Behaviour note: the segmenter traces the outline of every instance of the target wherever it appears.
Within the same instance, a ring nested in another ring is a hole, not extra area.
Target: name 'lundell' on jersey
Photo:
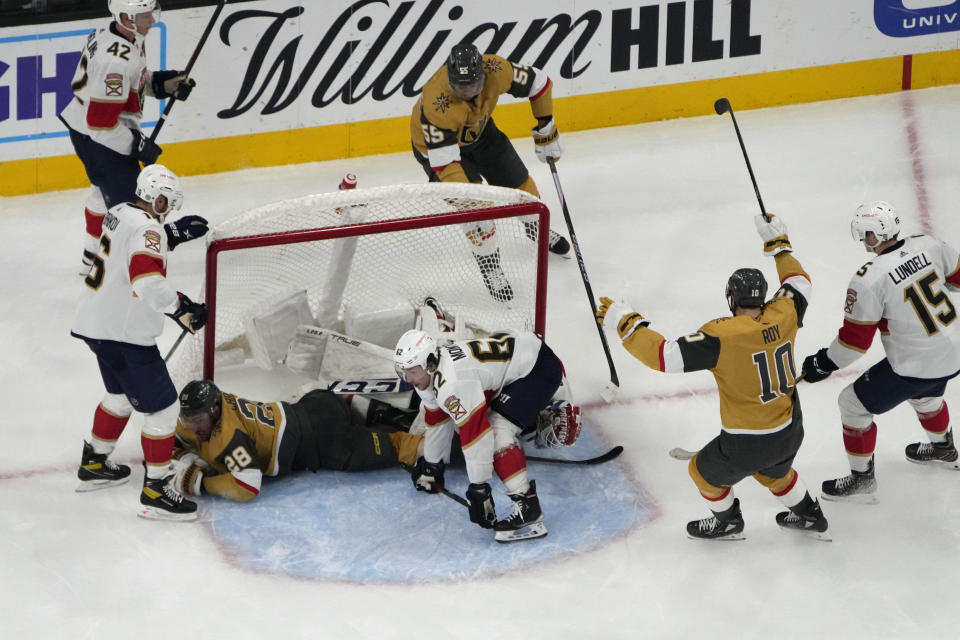
[[[958,329],[956,304],[949,288],[960,286],[960,254],[947,244],[928,236],[918,235],[903,240],[861,267],[850,281],[844,303],[844,321],[837,337],[828,349],[828,356],[840,367],[848,366],[870,347],[875,333],[879,330],[886,355],[894,371],[901,376],[930,379],[952,375],[960,369],[960,333]]]

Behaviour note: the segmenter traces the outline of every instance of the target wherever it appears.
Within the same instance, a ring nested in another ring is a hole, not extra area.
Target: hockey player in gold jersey
[[[695,333],[670,341],[649,327],[650,323],[624,303],[601,297],[596,320],[615,329],[625,348],[650,368],[666,372],[683,372],[707,369],[713,373],[719,389],[721,433],[691,459],[688,469],[691,477],[713,513],[713,517],[691,522],[686,527],[689,537],[704,539],[742,539],[744,523],[732,485],[751,475],[790,509],[775,516],[779,526],[801,530],[821,539],[827,539],[827,523],[817,500],[813,499],[791,465],[803,439],[802,413],[795,387],[796,375],[793,349],[797,331],[801,325],[812,283],[792,252],[785,225],[778,217],[758,215],[755,222],[767,255],[774,256],[781,285],[772,300],[766,301],[767,284],[761,271],[747,268],[735,271],[727,281],[726,296],[732,316],[709,321]]]
[[[322,390],[311,391],[294,403],[251,401],[222,391],[211,381],[197,380],[186,384],[180,395],[180,415],[175,433],[182,447],[177,464],[177,483],[184,493],[200,496],[201,490],[237,501],[249,501],[259,494],[263,476],[281,476],[297,470],[319,470],[362,471],[389,467],[401,464],[414,465],[422,451],[422,436],[394,430],[387,426],[403,412],[373,400],[366,416],[367,422],[382,423],[382,428],[368,428],[358,423],[346,402],[335,394]]]
[[[537,186],[507,136],[496,127],[492,114],[501,96],[507,93],[516,98],[528,98],[536,125],[532,130],[537,157],[545,163],[548,157],[559,161],[563,148],[553,117],[552,82],[545,72],[533,67],[514,63],[494,54],[481,55],[475,44],[460,43],[453,47],[446,64],[427,81],[411,114],[410,131],[414,156],[423,168],[431,182],[465,182],[482,183],[485,178],[490,185],[520,189],[540,198]],[[504,301],[512,300],[512,289],[500,269],[495,226],[492,221],[474,224],[466,231],[485,282],[494,298]],[[569,255],[570,246],[567,240],[551,230],[549,246],[551,253]],[[532,240],[537,237],[536,224],[530,223],[526,231]]]

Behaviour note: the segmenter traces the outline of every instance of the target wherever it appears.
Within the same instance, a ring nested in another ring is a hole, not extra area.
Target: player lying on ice
[[[186,384],[179,396],[180,410],[175,433],[179,444],[176,481],[182,493],[197,496],[202,490],[234,500],[248,501],[259,495],[263,476],[281,476],[300,470],[362,471],[385,468],[401,464],[414,465],[422,450],[423,436],[410,434],[393,427],[404,428],[403,417],[410,414],[371,399],[364,416],[354,415],[345,399],[325,390],[310,391],[294,403],[251,401],[222,391],[210,380],[196,380]]]
[[[508,542],[545,536],[547,532],[534,481],[527,477],[525,456],[518,440],[535,437],[541,446],[561,446],[574,444],[581,430],[580,408],[572,404],[561,361],[538,336],[528,331],[497,332],[486,339],[456,340],[442,346],[426,332],[416,329],[405,332],[396,345],[394,360],[398,374],[414,387],[424,407],[426,426],[423,454],[412,473],[416,490],[437,493],[443,488],[445,463],[449,463],[454,434],[458,433],[470,483],[466,496],[469,503],[469,519],[482,527],[494,529],[497,542]],[[498,521],[489,482],[494,471],[499,476],[514,507],[511,515]]]

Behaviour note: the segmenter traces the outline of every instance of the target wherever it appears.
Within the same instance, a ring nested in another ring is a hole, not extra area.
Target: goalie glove
[[[168,222],[163,225],[167,239],[168,249],[172,251],[175,247],[184,242],[196,239],[205,235],[209,229],[207,220],[199,215],[186,215],[175,221]]]
[[[650,322],[646,320],[627,303],[621,300],[615,301],[606,297],[601,297],[596,316],[597,323],[609,333],[615,328],[618,337],[623,340],[639,327],[649,326]]]
[[[546,122],[538,127],[531,130],[535,144],[535,151],[538,158],[541,162],[547,162],[548,157],[558,161],[563,153],[564,148],[559,136],[559,132],[555,125],[553,118],[551,116]]]
[[[178,307],[174,312],[166,314],[180,326],[191,333],[194,333],[205,325],[207,321],[207,311],[204,304],[191,301],[186,295],[181,292],[177,292],[178,300]]]
[[[173,461],[174,471],[174,477],[173,481],[174,487],[184,495],[197,496],[201,495],[203,475],[207,465],[199,456],[193,453],[187,453],[182,455],[179,459]]]
[[[785,251],[788,252],[793,251],[787,233],[787,228],[785,224],[780,218],[768,213],[769,220],[766,220],[762,214],[756,215],[754,220],[757,231],[764,243],[764,254],[771,257]]]

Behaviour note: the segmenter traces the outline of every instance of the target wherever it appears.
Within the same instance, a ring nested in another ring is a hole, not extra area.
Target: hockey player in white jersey
[[[443,488],[444,463],[449,462],[453,435],[458,432],[470,483],[467,493],[470,519],[482,527],[494,529],[496,541],[505,542],[541,537],[547,534],[534,480],[528,479],[525,456],[518,439],[535,434],[542,445],[559,446],[573,444],[581,431],[580,409],[571,403],[561,361],[540,338],[531,332],[499,332],[486,339],[456,341],[440,348],[430,335],[421,330],[409,330],[401,337],[396,348],[394,360],[399,375],[414,386],[425,408],[426,429],[423,455],[413,473],[413,482],[418,491],[437,492]],[[513,512],[504,520],[497,520],[489,481],[495,471],[513,504]]]
[[[81,464],[78,470],[79,491],[88,491],[128,482],[131,469],[108,459],[134,410],[144,414],[141,435],[145,472],[139,516],[150,518],[185,520],[196,518],[196,504],[183,498],[173,484],[174,470],[171,463],[178,414],[177,393],[155,341],[163,328],[164,314],[170,317],[186,331],[195,332],[206,322],[206,308],[171,288],[166,279],[168,239],[172,227],[182,238],[186,230],[176,226],[191,216],[163,225],[166,218],[179,210],[183,197],[178,177],[161,164],[146,167],[137,179],[136,204],[120,203],[106,214],[98,250],[87,278],[70,335],[82,339],[96,356],[106,392],[96,409],[90,439],[84,442]]]
[[[58,116],[68,129],[76,153],[83,164],[91,185],[85,206],[86,238],[83,251],[81,275],[86,275],[96,253],[103,219],[108,209],[133,199],[141,161],[145,166],[155,162],[162,150],[140,131],[145,95],[161,99],[172,98],[186,100],[196,82],[177,70],[151,71],[147,70],[145,39],[150,29],[159,19],[160,10],[156,0],[109,0],[108,5],[114,20],[109,26],[92,32],[85,43],[71,86],[75,96]]]
[[[805,359],[803,369],[806,382],[822,381],[837,369],[850,365],[868,350],[878,329],[886,356],[840,393],[839,400],[844,442],[852,470],[850,475],[822,483],[824,499],[876,503],[874,457],[877,429],[873,416],[887,412],[905,400],[912,406],[929,441],[906,445],[905,456],[911,462],[960,469],[949,421],[948,409],[943,397],[948,380],[960,373],[960,330],[956,307],[948,289],[960,286],[960,253],[948,244],[923,234],[900,239],[900,221],[892,206],[880,201],[859,208],[851,223],[852,235],[876,256],[858,270],[849,283],[844,308],[844,322],[833,342]]]

